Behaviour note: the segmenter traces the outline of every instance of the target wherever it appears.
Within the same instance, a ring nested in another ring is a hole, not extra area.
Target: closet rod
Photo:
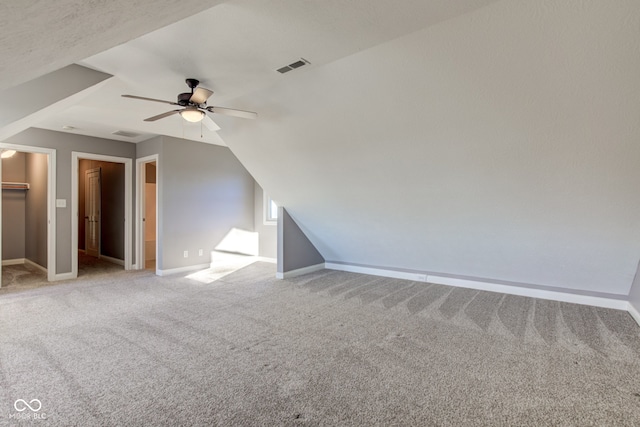
[[[2,189],[5,190],[29,190],[31,184],[27,183],[13,182],[2,182]]]

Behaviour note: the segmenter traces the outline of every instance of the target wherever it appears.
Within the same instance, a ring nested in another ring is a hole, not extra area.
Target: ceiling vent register
[[[281,68],[280,68],[276,70],[282,74],[283,74],[306,65],[310,64],[310,62],[303,58],[299,58],[301,59],[299,60]]]
[[[140,134],[132,132],[119,130],[112,133],[114,135],[116,135],[129,138],[134,138],[140,136]]]

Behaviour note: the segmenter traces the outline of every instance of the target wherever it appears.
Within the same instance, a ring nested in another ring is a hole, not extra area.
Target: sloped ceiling
[[[259,122],[236,122],[220,131],[225,141],[271,196],[289,211],[328,261],[413,270],[625,295],[629,292],[640,255],[640,192],[640,3],[636,1],[506,1],[496,3],[295,76],[239,101],[262,113]]]
[[[13,26],[0,28],[0,39],[4,45],[19,44],[7,54],[16,56],[18,64],[7,64],[6,80],[23,69],[29,74],[40,73],[66,62],[77,61],[82,65],[114,76],[104,87],[69,108],[50,115],[37,126],[58,131],[65,125],[74,126],[74,133],[115,139],[111,132],[119,129],[141,134],[134,142],[157,135],[165,135],[224,145],[218,135],[197,124],[189,124],[176,115],[150,124],[142,119],[170,110],[168,105],[121,98],[120,94],[131,94],[174,101],[178,93],[188,91],[184,78],[198,78],[203,86],[216,92],[208,104],[242,109],[243,105],[232,102],[238,97],[283,81],[284,77],[275,70],[304,56],[316,68],[370,47],[489,4],[492,0],[403,0],[402,5],[385,0],[341,0],[301,1],[297,0],[173,1],[139,1],[38,3],[32,7],[6,5],[14,19],[5,19]],[[226,125],[226,117],[213,116],[221,125]],[[16,26],[24,40],[12,30]],[[166,25],[170,16],[177,22]],[[39,28],[36,34],[28,33],[33,28]],[[202,11],[204,5],[215,6]]]
[[[160,28],[220,3],[222,0],[156,0],[152,2],[141,0],[112,0],[108,1],[90,0],[22,0],[0,2],[0,90],[23,83]]]

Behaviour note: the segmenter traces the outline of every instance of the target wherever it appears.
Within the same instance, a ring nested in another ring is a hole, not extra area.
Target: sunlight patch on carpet
[[[197,271],[184,277],[204,284],[212,283],[223,277],[249,265],[259,260],[259,256],[254,256],[242,255],[212,251],[211,254],[211,265],[208,269]]]

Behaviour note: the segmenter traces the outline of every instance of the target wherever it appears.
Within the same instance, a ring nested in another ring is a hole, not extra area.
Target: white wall
[[[640,40],[638,30],[640,3],[634,0],[604,1],[556,1],[505,0],[330,64],[284,75],[281,84],[242,100],[242,104],[261,113],[258,121],[218,120],[224,140],[261,185],[289,211],[326,260],[623,295],[628,295],[640,256],[640,122]]]
[[[254,231],[259,232],[259,255],[263,257],[272,258],[277,258],[277,224],[264,224],[264,191],[256,181],[254,188]]]

